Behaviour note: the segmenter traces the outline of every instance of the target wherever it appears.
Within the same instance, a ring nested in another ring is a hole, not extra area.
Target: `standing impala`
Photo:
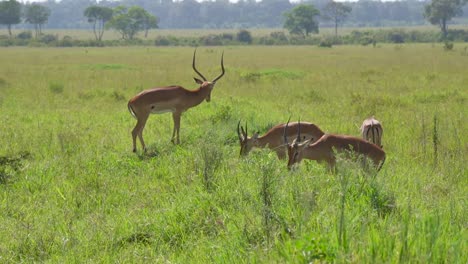
[[[348,158],[352,158],[349,152],[354,152],[354,154],[362,155],[366,158],[370,158],[379,171],[383,165],[386,156],[384,151],[378,146],[363,139],[355,137],[340,135],[326,134],[314,143],[311,143],[309,139],[304,142],[300,143],[300,134],[298,133],[296,140],[294,140],[292,144],[287,144],[288,158],[288,168],[291,168],[295,163],[299,163],[304,158],[321,162],[326,162],[330,169],[334,170],[336,162],[336,153],[346,153]],[[284,142],[287,143],[287,139],[285,134],[284,138]]]
[[[273,127],[262,136],[259,136],[258,132],[254,133],[252,137],[248,137],[247,124],[245,130],[240,124],[240,120],[237,127],[237,131],[241,147],[240,151],[240,155],[247,155],[251,151],[253,147],[263,148],[267,147],[276,152],[279,159],[287,158],[283,141],[284,132],[286,132],[287,142],[291,142],[295,138],[300,128],[301,129],[304,137],[308,137],[312,143],[324,135],[324,132],[317,126],[311,123],[305,122],[299,124],[299,122],[294,122],[289,124],[289,119],[288,121],[289,127],[285,130],[286,124],[280,124]]]
[[[364,139],[373,143],[377,145],[382,148],[383,148],[381,141],[383,133],[383,128],[380,122],[376,120],[373,116],[369,118],[364,120],[362,125],[360,129],[361,130],[361,134]]]
[[[146,149],[142,134],[144,128],[147,120],[150,114],[159,114],[167,112],[172,112],[174,126],[171,140],[173,143],[176,136],[176,144],[180,143],[179,137],[180,121],[182,113],[193,107],[199,105],[203,100],[210,101],[211,93],[217,81],[224,75],[225,71],[223,63],[223,54],[221,58],[221,65],[222,73],[210,82],[196,69],[195,64],[196,49],[193,55],[192,68],[204,81],[194,77],[195,82],[201,85],[199,88],[194,90],[188,90],[180,86],[170,86],[154,88],[142,91],[134,97],[128,101],[128,108],[130,112],[137,120],[136,125],[132,132],[133,142],[133,152],[136,152],[136,137],[138,136],[144,150]]]

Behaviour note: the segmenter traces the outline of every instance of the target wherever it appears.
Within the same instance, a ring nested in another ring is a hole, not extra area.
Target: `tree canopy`
[[[339,24],[343,23],[343,22],[352,10],[352,8],[351,7],[340,2],[336,2],[332,0],[332,1],[328,2],[326,6],[324,7],[323,11],[325,19],[329,19],[333,21],[335,26],[335,36],[339,35],[338,34],[338,28]]]
[[[114,9],[114,15],[110,21],[108,22],[107,27],[112,28],[116,30],[122,35],[122,39],[133,39],[136,34],[141,31],[145,30],[146,32],[151,28],[157,28],[157,18],[149,13],[144,9],[138,6],[133,6],[129,8],[123,6],[119,6]]]
[[[463,14],[462,8],[466,2],[466,0],[432,0],[430,4],[425,6],[424,12],[424,16],[431,24],[439,26],[442,32],[444,39],[447,35],[448,29],[447,22],[451,20],[453,17],[458,16]]]
[[[12,36],[11,27],[11,26],[15,24],[19,24],[21,21],[21,5],[18,1],[14,0],[10,0],[6,1],[0,2],[0,24],[5,25],[7,26],[9,35],[10,37]]]
[[[27,4],[26,8],[24,16],[26,22],[34,25],[35,29],[35,33],[36,39],[42,32],[42,25],[46,23],[49,17],[51,12],[50,9],[44,6],[38,4],[32,3],[34,4],[28,5]]]
[[[284,28],[288,29],[291,34],[299,34],[307,36],[311,33],[318,33],[318,22],[316,18],[320,13],[313,5],[302,4],[293,8],[290,12],[286,12],[285,15],[286,19],[284,24]]]
[[[104,31],[106,22],[107,22],[111,19],[113,15],[113,11],[112,8],[100,6],[93,5],[85,9],[84,14],[84,16],[88,18],[88,22],[93,23],[93,30],[95,37],[97,41],[101,41]]]

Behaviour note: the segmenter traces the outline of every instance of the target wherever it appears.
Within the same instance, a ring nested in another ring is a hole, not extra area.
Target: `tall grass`
[[[468,57],[459,54],[460,45],[455,45],[453,52],[446,52],[441,45],[382,45],[377,47],[343,46],[324,49],[309,46],[287,47],[224,47],[226,74],[214,88],[210,104],[205,102],[183,114],[180,133],[181,145],[170,144],[173,123],[170,114],[151,116],[144,131],[149,153],[132,153],[130,132],[136,122],[128,112],[126,105],[128,99],[145,88],[176,84],[192,89],[197,87],[192,78],[192,48],[10,48],[0,49],[0,175],[0,238],[0,263],[31,262],[67,263],[72,262],[162,262],[191,263],[195,262],[236,263],[258,262],[267,263],[349,262],[354,263],[464,263],[468,262],[466,198],[468,182],[465,168],[467,149],[466,90]],[[381,171],[376,176],[369,176],[352,163],[341,162],[337,174],[330,173],[324,165],[305,161],[292,171],[287,170],[285,162],[268,151],[254,151],[246,157],[240,158],[236,127],[238,120],[248,121],[250,131],[265,132],[266,128],[295,116],[314,123],[329,133],[359,135],[358,125],[371,114],[382,122],[385,132],[384,143],[387,159]],[[198,48],[197,67],[209,79],[219,74],[220,48]]]

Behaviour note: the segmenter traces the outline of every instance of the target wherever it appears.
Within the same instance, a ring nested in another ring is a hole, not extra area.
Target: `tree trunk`
[[[104,22],[105,21],[101,20],[99,22],[99,41],[103,40],[102,39],[103,34],[104,30]]]
[[[9,36],[11,39],[12,35],[11,28],[11,24],[8,24],[7,26],[8,28]]]
[[[335,38],[339,37],[338,36],[338,32],[337,34],[338,30],[338,21],[335,17]]]
[[[445,40],[447,36],[447,21],[444,17],[441,21],[441,28],[444,41]]]
[[[95,20],[93,24],[93,32],[95,36],[96,41],[100,40],[98,38],[97,32],[96,34],[96,26],[97,20]]]
[[[39,36],[38,25],[37,24],[34,24],[35,33],[35,37],[37,40]]]

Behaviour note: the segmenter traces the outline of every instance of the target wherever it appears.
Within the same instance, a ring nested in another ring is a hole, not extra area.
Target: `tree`
[[[307,36],[312,32],[314,33],[318,33],[318,23],[315,19],[320,13],[313,5],[301,4],[292,9],[290,12],[286,12],[285,15],[286,19],[284,24],[284,28],[288,29],[291,34],[301,34]]]
[[[136,34],[140,31],[145,30],[146,34],[144,35],[147,36],[147,31],[151,28],[157,28],[157,18],[149,13],[141,7],[137,6],[133,6],[128,9],[123,6],[119,6],[114,9],[114,15],[107,25],[109,28],[113,28],[116,30],[122,35],[122,39],[133,39]]]
[[[337,37],[338,33],[338,25],[342,23],[346,18],[348,16],[352,9],[351,7],[340,2],[336,2],[332,0],[332,1],[328,2],[323,11],[324,13],[324,17],[333,21],[334,22],[335,30],[335,37]]]
[[[93,23],[93,30],[95,37],[97,41],[101,41],[104,31],[106,22],[107,22],[111,19],[113,15],[113,11],[112,9],[108,7],[94,6],[90,6],[84,10],[84,16],[88,18],[88,22]]]
[[[26,22],[34,25],[35,31],[35,37],[38,38],[42,32],[42,25],[46,23],[49,17],[51,12],[50,9],[44,6],[37,4],[33,3],[33,4],[26,6],[25,15],[24,13],[25,20]]]
[[[425,6],[424,12],[424,16],[431,24],[439,26],[442,32],[443,38],[445,39],[447,35],[448,28],[447,23],[449,21],[454,17],[463,14],[462,9],[467,0],[433,0],[430,4]]]
[[[143,24],[145,32],[145,38],[147,38],[148,32],[150,29],[154,28],[154,29],[158,28],[158,19],[156,16],[152,15],[146,11],[145,12],[143,15]]]
[[[8,0],[10,1],[6,1],[0,2],[0,24],[5,25],[7,26],[9,35],[10,37],[12,36],[11,27],[11,26],[15,24],[19,24],[21,21],[21,4],[15,0]]]

